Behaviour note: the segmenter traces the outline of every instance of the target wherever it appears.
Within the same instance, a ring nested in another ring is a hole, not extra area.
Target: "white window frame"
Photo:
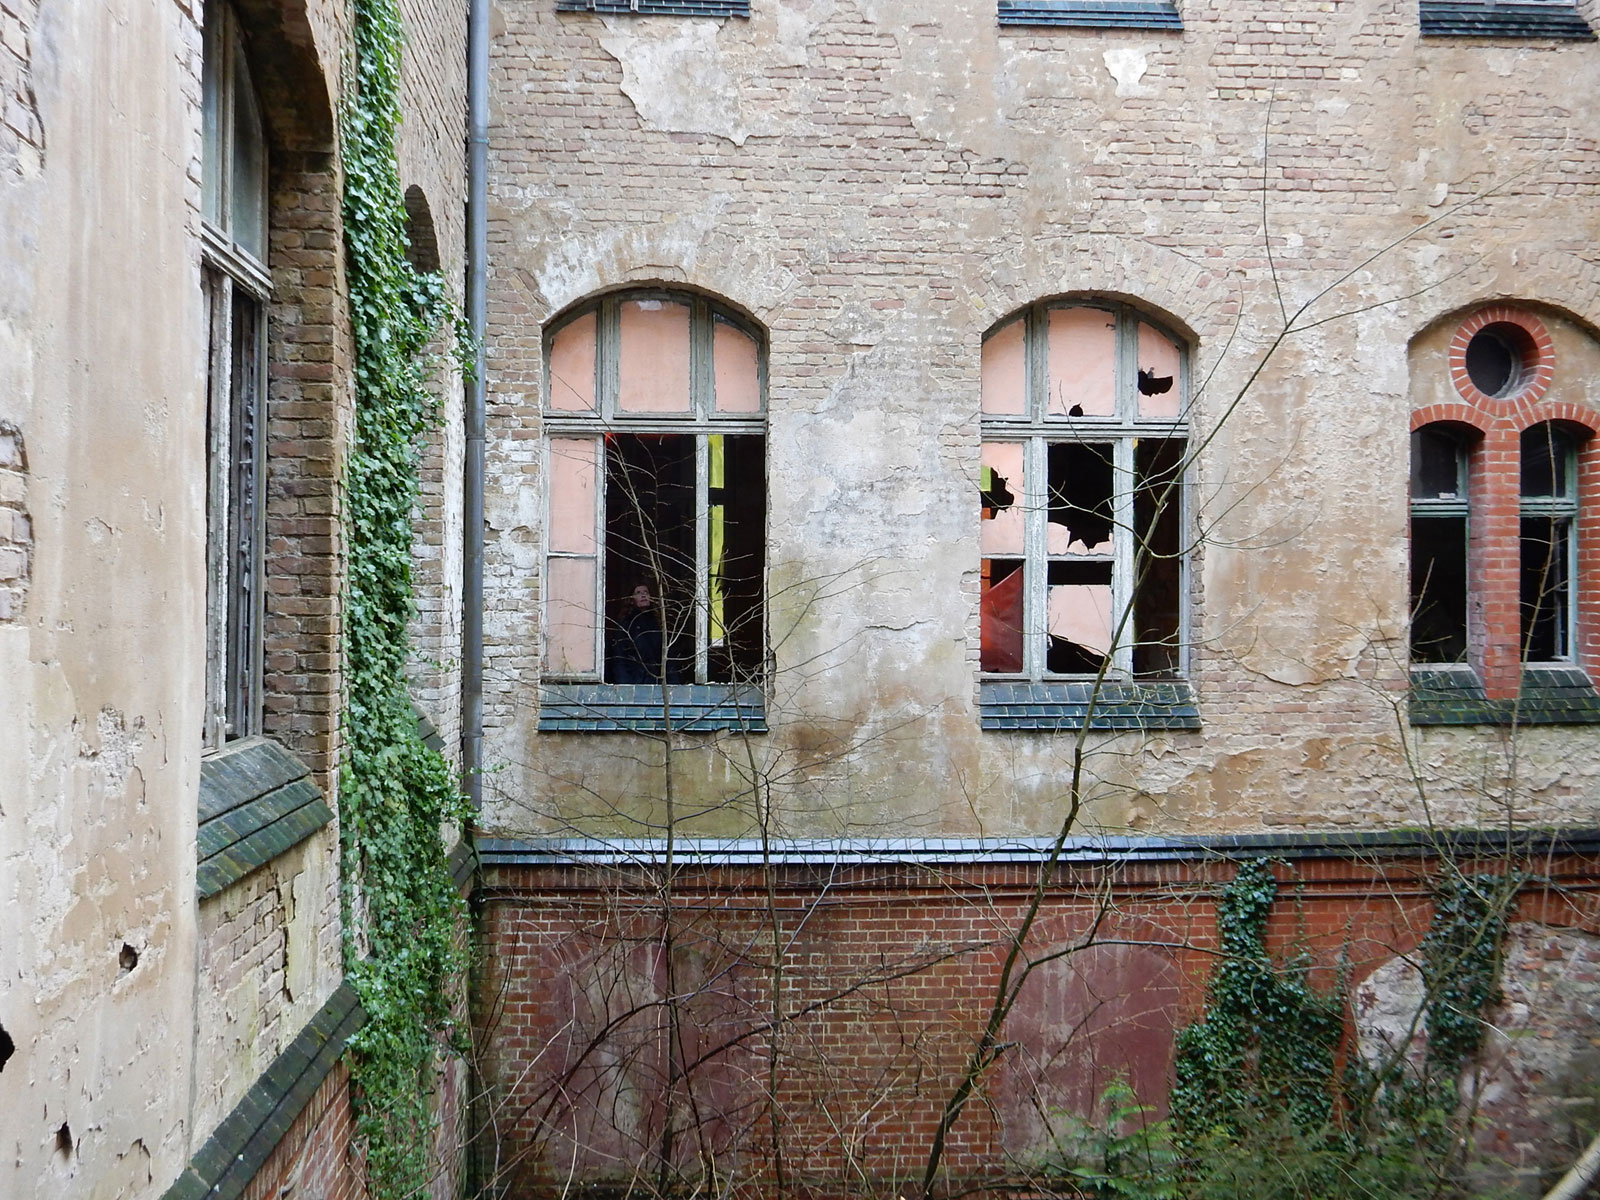
[[[694,684],[709,682],[711,600],[708,592],[710,571],[710,437],[715,436],[752,436],[767,437],[767,345],[760,331],[749,322],[699,294],[654,288],[614,292],[573,310],[547,328],[544,338],[542,480],[551,480],[551,442],[558,438],[592,438],[596,441],[594,554],[551,550],[547,542],[553,519],[551,490],[546,486],[544,509],[544,580],[549,578],[548,564],[555,559],[595,559],[593,671],[557,671],[550,666],[549,632],[551,628],[549,588],[541,589],[540,656],[542,678],[551,682],[604,683],[606,664],[606,527],[608,472],[605,448],[606,434],[648,434],[694,437],[696,494],[694,629]],[[618,403],[621,305],[637,301],[662,301],[690,306],[690,407],[683,415],[625,412]],[[566,326],[592,313],[596,316],[596,367],[594,412],[563,411],[552,407],[551,350],[555,338]],[[750,415],[716,411],[713,348],[717,320],[726,321],[756,342],[759,412]],[[763,607],[761,642],[766,657],[766,562],[761,563]]]
[[[1162,678],[1133,675],[1133,656],[1136,628],[1131,609],[1135,580],[1135,447],[1140,438],[1183,439],[1185,445],[1176,486],[1180,535],[1177,679],[1189,675],[1191,598],[1190,503],[1188,494],[1190,379],[1188,346],[1154,318],[1128,305],[1100,298],[1066,298],[1039,302],[995,325],[985,336],[986,341],[1018,319],[1024,320],[1026,398],[1023,415],[981,415],[981,443],[1021,443],[1024,447],[1024,485],[1018,501],[1024,508],[1023,669],[1019,672],[982,672],[984,681],[1044,681],[1094,678],[1093,674],[1048,672],[1048,516],[1048,451],[1052,443],[1109,444],[1113,446],[1112,553],[1105,556],[1073,555],[1074,562],[1111,561],[1111,612],[1113,643],[1106,678],[1122,680]],[[1048,313],[1064,309],[1096,309],[1115,319],[1115,413],[1109,416],[1062,416],[1049,413]],[[1170,340],[1179,352],[1177,418],[1146,418],[1138,416],[1138,328],[1142,321]]]

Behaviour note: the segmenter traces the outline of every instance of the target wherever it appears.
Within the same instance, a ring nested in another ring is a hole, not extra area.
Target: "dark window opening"
[[[1411,523],[1410,603],[1411,607],[1411,658],[1416,663],[1464,663],[1467,653],[1467,520],[1466,516],[1413,517]]]
[[[1526,662],[1552,662],[1569,660],[1574,654],[1572,578],[1576,519],[1578,513],[1576,479],[1577,443],[1570,433],[1552,422],[1525,429],[1520,440],[1520,496],[1519,580],[1522,658]]]
[[[1537,350],[1528,332],[1518,325],[1507,322],[1496,322],[1481,329],[1470,339],[1465,352],[1465,366],[1470,380],[1479,391],[1493,398],[1503,397],[1518,391],[1525,380],[1529,366],[1537,356]]]
[[[1135,539],[1134,626],[1133,670],[1136,677],[1175,678],[1180,672],[1180,637],[1182,594],[1181,496],[1180,474],[1187,443],[1181,439],[1139,439],[1135,449],[1134,535]]]
[[[1464,457],[1462,441],[1446,428],[1426,427],[1411,434],[1411,495],[1413,500],[1461,499],[1465,496]]]
[[[612,434],[606,438],[605,535],[606,683],[693,683],[699,622],[703,615],[708,630],[707,682],[731,682],[753,680],[762,669],[764,620],[761,579],[765,531],[764,437],[756,435],[690,435]],[[697,452],[706,454],[706,503],[701,517]],[[707,578],[698,579],[699,538],[707,540]]]
[[[1569,618],[1570,592],[1568,522],[1561,518],[1523,518],[1520,531],[1520,578],[1521,634],[1524,662],[1549,662],[1563,660],[1570,656]]]
[[[1047,518],[1050,525],[1065,528],[1069,543],[1081,546],[1084,553],[1109,552],[1113,525],[1114,479],[1114,447],[1108,443],[1050,443],[1048,450],[1049,505]]]

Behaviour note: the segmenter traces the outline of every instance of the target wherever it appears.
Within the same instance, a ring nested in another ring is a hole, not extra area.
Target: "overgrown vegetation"
[[[352,1042],[361,1136],[365,1142],[370,1190],[379,1197],[413,1196],[429,1182],[432,1146],[429,1091],[437,1048],[452,1039],[452,1013],[466,965],[456,937],[462,907],[443,854],[440,823],[466,816],[451,767],[420,739],[405,675],[410,646],[406,627],[413,610],[411,516],[419,496],[418,443],[435,414],[428,344],[452,316],[439,275],[419,275],[407,261],[403,194],[395,155],[402,23],[394,0],[358,0],[355,9],[356,85],[345,94],[341,116],[345,186],[343,206],[356,363],[356,425],[346,492],[349,566],[344,664],[347,682],[341,798],[346,970],[359,992],[369,1021]]]
[[[1344,1070],[1337,1066],[1348,1001],[1343,986],[1320,992],[1309,983],[1310,957],[1302,953],[1276,963],[1265,946],[1266,924],[1279,888],[1269,860],[1243,862],[1217,907],[1221,959],[1211,979],[1204,1016],[1178,1034],[1170,1119],[1153,1122],[1125,1084],[1114,1084],[1101,1099],[1102,1122],[1057,1116],[1053,1175],[1082,1195],[1101,1197],[1184,1197],[1188,1200],[1271,1200],[1439,1197],[1460,1195],[1462,1159],[1470,1147],[1470,1116],[1460,1112],[1457,1079],[1482,1042],[1484,1010],[1496,1002],[1500,954],[1512,901],[1527,877],[1518,873],[1468,875],[1447,862],[1434,891],[1435,911],[1417,957],[1424,990],[1416,1036],[1373,1061],[1351,1046]]]

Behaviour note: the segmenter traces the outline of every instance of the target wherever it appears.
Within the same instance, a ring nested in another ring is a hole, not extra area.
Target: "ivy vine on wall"
[[[396,0],[356,0],[354,80],[342,103],[343,209],[355,354],[355,432],[347,483],[346,703],[341,781],[341,843],[346,972],[359,992],[368,1021],[352,1042],[359,1131],[366,1147],[370,1191],[380,1197],[406,1197],[425,1189],[431,1172],[432,1145],[429,1088],[439,1047],[453,1043],[452,1016],[466,969],[458,936],[463,908],[445,859],[440,823],[467,817],[451,767],[420,738],[405,675],[410,646],[406,627],[415,607],[411,571],[414,509],[419,496],[418,445],[437,410],[428,382],[434,361],[427,348],[441,327],[459,329],[439,276],[418,274],[406,260],[405,208],[395,149],[402,32]]]

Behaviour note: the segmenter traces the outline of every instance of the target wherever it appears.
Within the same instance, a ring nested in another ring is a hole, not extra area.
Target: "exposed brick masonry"
[[[11,174],[34,175],[42,168],[45,138],[32,83],[32,28],[37,15],[37,0],[0,0],[0,177]]]
[[[15,622],[21,618],[31,576],[32,528],[26,506],[27,466],[23,436],[15,426],[0,421],[0,624]]]
[[[1005,939],[1016,926],[1035,876],[1029,866],[780,871],[769,910],[766,879],[757,870],[685,871],[674,882],[674,973],[662,960],[661,897],[640,874],[499,868],[485,880],[479,1035],[491,1038],[485,1069],[499,1142],[486,1147],[531,1196],[575,1159],[586,1178],[597,1179],[652,1161],[665,1109],[666,999],[679,996],[692,1089],[719,1114],[703,1132],[717,1161],[744,1183],[758,1184],[772,1168],[768,1100],[776,1104],[791,1182],[818,1195],[892,1195],[921,1169],[938,1116],[990,1003]],[[1214,900],[1231,866],[1217,861],[1072,869],[1051,893],[1029,945],[1041,962],[1005,1027],[1007,1051],[954,1132],[946,1164],[956,1179],[1014,1173],[1040,1148],[1042,1113],[1063,1107],[1085,1112],[1116,1073],[1127,1073],[1146,1101],[1161,1102],[1168,1084],[1172,1034],[1199,1012],[1216,942]],[[1274,948],[1306,947],[1316,956],[1316,982],[1329,987],[1342,969],[1354,980],[1417,946],[1430,918],[1426,861],[1316,859],[1278,868],[1285,886],[1268,929]],[[1591,885],[1567,886],[1595,864],[1573,860],[1538,864],[1561,889],[1528,893],[1518,917],[1550,925],[1600,929],[1600,907]],[[783,972],[777,1096],[768,1093],[774,914]],[[1079,941],[1104,905],[1103,946],[1050,961],[1043,956]],[[694,1100],[680,1088],[675,1110],[681,1123]],[[605,1022],[616,1022],[598,1050],[588,1041]],[[684,1167],[696,1152],[694,1135],[684,1133]]]

